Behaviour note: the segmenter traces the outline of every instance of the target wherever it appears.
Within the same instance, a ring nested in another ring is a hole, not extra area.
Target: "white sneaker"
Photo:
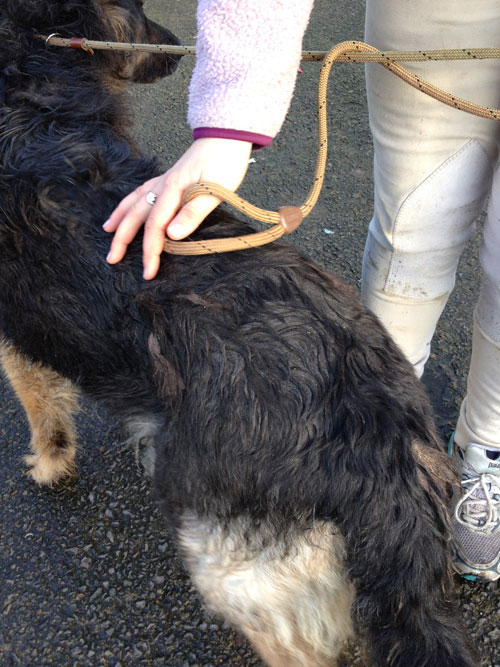
[[[457,471],[461,477],[461,495],[454,499],[455,506],[452,521],[455,532],[455,555],[453,561],[453,568],[464,577],[472,580],[479,579],[494,581],[500,578],[500,450],[488,450],[482,446],[472,443],[463,448],[451,443],[453,457]]]

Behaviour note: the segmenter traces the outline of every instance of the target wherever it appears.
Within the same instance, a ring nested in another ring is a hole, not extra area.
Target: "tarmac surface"
[[[21,456],[27,452],[29,435],[25,417],[10,388],[0,379],[0,665],[152,666],[262,665],[244,640],[204,611],[173,548],[150,494],[149,486],[117,427],[93,406],[86,406],[79,421],[81,448],[78,457],[79,477],[54,489],[37,488],[25,475]],[[362,65],[336,65],[329,92],[330,146],[326,184],[317,207],[289,241],[351,284],[358,285],[365,233],[372,209],[371,161],[372,151],[365,100]],[[319,65],[304,63],[288,118],[272,148],[256,152],[241,192],[258,205],[275,209],[282,204],[301,204],[309,189],[316,152],[315,89]],[[471,333],[471,315],[478,289],[477,239],[467,248],[460,265],[456,287],[440,323],[424,380],[432,399],[442,440],[449,438],[465,388]],[[137,86],[131,91],[137,140],[145,152],[159,154],[166,164],[172,164],[189,144],[191,135],[186,123],[187,88],[194,59],[185,56],[175,76],[152,86]],[[497,584],[470,583],[457,578],[456,585],[466,621],[480,656],[479,667],[500,667],[500,592]],[[363,4],[346,1],[317,0],[303,47],[320,50],[346,39],[363,39]],[[186,45],[195,43],[195,2],[191,0],[151,0],[145,4],[149,14],[177,34]],[[357,647],[349,647],[342,667],[366,665]]]

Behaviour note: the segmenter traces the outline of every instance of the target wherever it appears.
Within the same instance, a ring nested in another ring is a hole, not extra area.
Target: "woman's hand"
[[[149,180],[122,200],[103,227],[106,231],[114,233],[107,261],[112,264],[119,262],[125,255],[127,247],[144,223],[143,256],[144,278],[149,280],[155,277],[158,271],[166,235],[173,240],[182,239],[191,234],[221,201],[211,195],[200,195],[179,209],[184,192],[189,186],[202,181],[215,182],[233,191],[237,189],[246,174],[252,144],[244,141],[218,138],[202,138],[195,141],[171,169],[161,176]],[[153,206],[145,198],[149,191],[157,195]]]

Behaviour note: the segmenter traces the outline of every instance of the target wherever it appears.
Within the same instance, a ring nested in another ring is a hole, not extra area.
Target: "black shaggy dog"
[[[166,56],[97,52],[93,57],[67,49],[48,48],[34,33],[84,36],[93,39],[175,42],[173,35],[147,20],[136,0],[3,0],[0,9],[0,320],[3,366],[27,411],[32,430],[32,456],[26,457],[32,477],[40,483],[52,483],[72,471],[75,453],[73,418],[78,390],[99,401],[128,425],[138,439],[148,438],[155,453],[154,489],[194,580],[209,606],[243,631],[270,665],[332,666],[353,624],[365,639],[373,664],[403,667],[471,667],[473,663],[451,592],[446,505],[451,473],[437,441],[428,404],[411,369],[376,319],[359,304],[357,295],[289,247],[278,244],[237,254],[166,258],[156,281],[142,281],[140,239],[117,267],[108,266],[104,260],[110,240],[100,226],[122,197],[160,170],[156,164],[135,154],[124,133],[123,102],[118,90],[125,80],[147,81],[168,73],[176,64]],[[216,212],[196,234],[199,239],[246,233],[246,225]]]

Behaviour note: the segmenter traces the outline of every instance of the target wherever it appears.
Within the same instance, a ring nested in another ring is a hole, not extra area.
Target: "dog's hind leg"
[[[378,667],[474,667],[478,663],[473,655],[461,617],[452,593],[452,574],[449,556],[450,530],[446,501],[449,482],[453,479],[445,453],[433,448],[434,436],[426,442],[414,440],[410,448],[397,450],[397,439],[390,441],[394,455],[391,464],[377,470],[374,485],[361,480],[355,465],[345,466],[338,478],[342,502],[337,504],[336,520],[346,539],[346,566],[356,589],[356,595],[353,605],[353,618],[366,640],[370,653],[371,664]],[[357,463],[361,469],[366,463],[366,457]],[[366,442],[358,449],[367,451]]]
[[[351,632],[350,609],[354,593],[343,569],[343,541],[331,523],[318,522],[305,532],[297,530],[279,538],[268,528],[255,526],[251,520],[237,519],[224,528],[217,524],[191,516],[184,516],[179,534],[180,541],[193,581],[212,610],[223,617],[246,635],[262,658],[273,667],[332,667]]]
[[[74,385],[50,369],[29,360],[22,355],[10,344],[3,342],[0,345],[0,356],[1,364],[25,411],[30,425],[32,454],[24,457],[29,469],[29,474],[37,483],[50,485],[69,475],[73,474],[75,469],[76,437],[73,415],[78,410],[78,391]]]

